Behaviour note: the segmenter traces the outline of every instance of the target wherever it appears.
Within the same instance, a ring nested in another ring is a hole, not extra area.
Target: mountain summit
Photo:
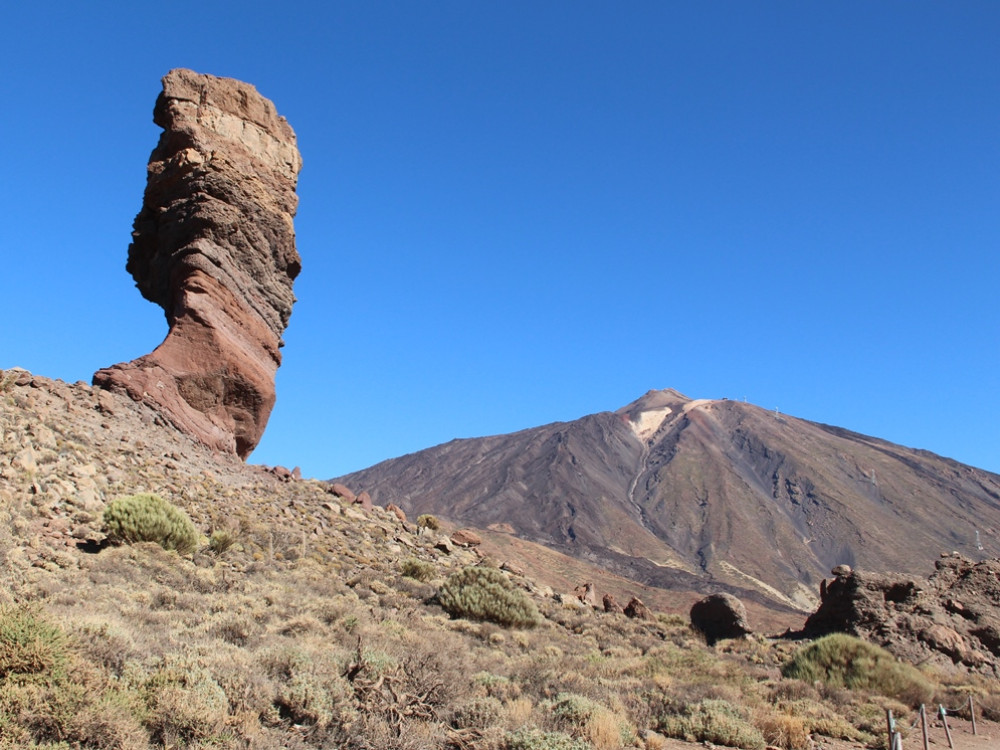
[[[340,477],[337,481],[368,491],[378,504],[395,503],[410,513],[434,513],[467,525],[513,529],[515,534],[598,564],[645,584],[702,591],[724,589],[779,608],[808,611],[816,607],[819,582],[838,564],[907,572],[926,570],[941,552],[958,550],[977,559],[1000,554],[1000,476],[933,454],[731,400],[692,399],[671,389],[653,390],[620,409],[504,435],[456,440]]]

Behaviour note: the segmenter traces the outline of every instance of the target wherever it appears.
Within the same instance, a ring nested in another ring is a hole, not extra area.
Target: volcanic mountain
[[[647,585],[707,592],[726,590],[777,608],[810,611],[816,607],[819,584],[835,565],[846,564],[871,570],[926,571],[940,553],[957,550],[975,559],[1000,556],[1000,476],[924,451],[730,400],[691,399],[673,390],[651,391],[621,409],[499,436],[455,440],[336,479],[354,489],[368,491],[377,504],[395,503],[410,514],[435,513],[457,523],[512,533],[588,561]]]

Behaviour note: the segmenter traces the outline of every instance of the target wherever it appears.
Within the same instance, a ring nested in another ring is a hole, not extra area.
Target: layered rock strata
[[[143,207],[136,218],[126,267],[144,297],[164,308],[169,327],[166,339],[150,354],[96,372],[93,383],[151,405],[176,427],[210,447],[246,458],[260,441],[275,400],[274,378],[281,359],[282,335],[288,323],[294,300],[292,285],[301,268],[292,225],[297,206],[295,188],[301,162],[293,130],[272,104],[247,83],[175,68],[166,75],[154,109],[154,122],[165,130],[150,157]]]

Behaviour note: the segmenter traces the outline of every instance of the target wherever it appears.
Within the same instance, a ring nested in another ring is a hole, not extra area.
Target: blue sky
[[[301,466],[306,476],[331,477],[458,437],[498,434],[620,407],[652,388],[674,387],[692,397],[731,397],[932,451],[1000,473],[1000,211],[1000,5],[994,2],[502,2],[180,2],[168,3],[26,3],[5,9],[0,30],[0,143],[1,183],[0,368],[18,366],[72,382],[152,350],[167,332],[162,310],[141,298],[124,268],[132,221],[140,206],[147,158],[159,135],[150,115],[162,75],[175,66],[247,80],[273,101],[298,134],[303,160],[296,225],[303,268],[278,379],[278,405],[252,462]]]

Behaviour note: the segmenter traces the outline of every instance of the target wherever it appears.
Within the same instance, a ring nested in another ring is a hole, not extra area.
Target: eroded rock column
[[[293,221],[297,206],[296,183],[301,163],[294,132],[272,104],[247,83],[178,69],[168,72],[154,109],[154,122],[165,130],[151,155],[143,206],[135,220],[127,267],[143,297],[163,307],[170,327],[166,338],[152,353],[96,372],[94,385],[123,392],[156,408],[171,424],[211,447],[246,458],[260,440],[275,401],[274,377],[281,360],[282,335],[288,323],[294,300],[292,285],[302,266],[295,245]]]

